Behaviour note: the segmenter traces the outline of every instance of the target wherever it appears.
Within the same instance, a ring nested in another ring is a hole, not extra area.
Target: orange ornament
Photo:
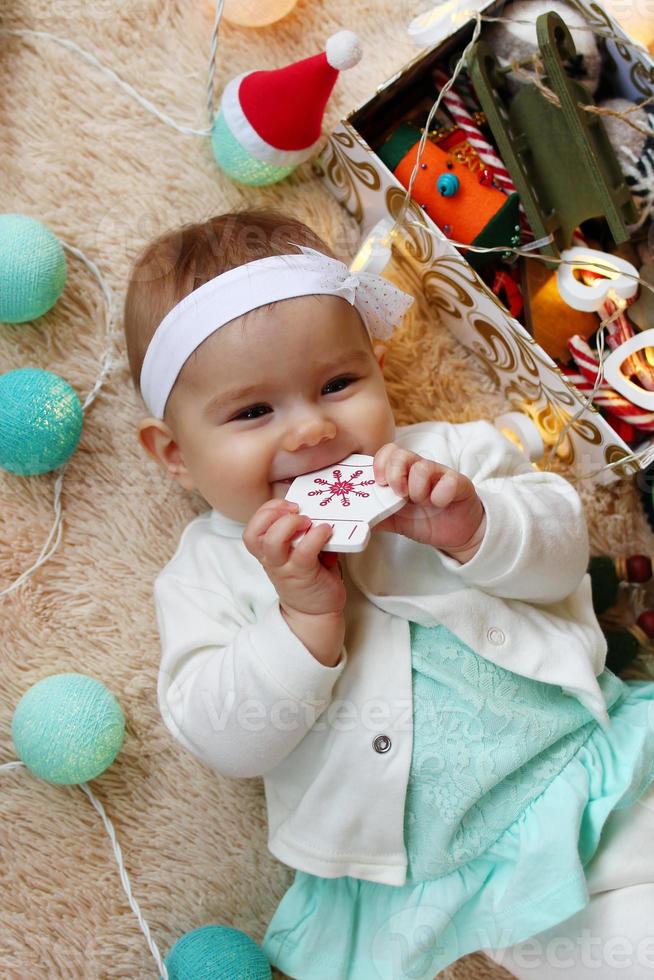
[[[482,184],[478,175],[458,161],[455,156],[427,141],[421,157],[421,163],[414,184],[412,194],[414,199],[449,237],[467,244],[472,243],[508,200],[507,196],[496,188]],[[416,143],[401,160],[395,170],[395,175],[403,185],[407,186],[416,161],[418,147]],[[438,177],[448,172],[458,179],[459,189],[449,197],[438,192]]]
[[[598,330],[599,322],[596,314],[576,310],[569,306],[561,297],[558,289],[556,272],[537,261],[526,260],[524,264],[525,306],[528,327],[534,339],[552,359],[567,363],[570,359],[567,340],[577,334],[587,340]]]

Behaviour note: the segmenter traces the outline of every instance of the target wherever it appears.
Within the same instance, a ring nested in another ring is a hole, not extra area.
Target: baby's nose
[[[284,449],[293,452],[305,447],[312,447],[326,440],[333,439],[336,434],[336,427],[331,420],[318,416],[313,416],[296,423],[291,423],[284,439]]]

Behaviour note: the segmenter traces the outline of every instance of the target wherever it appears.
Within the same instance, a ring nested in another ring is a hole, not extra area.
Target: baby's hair
[[[127,289],[124,311],[124,326],[131,377],[136,390],[140,393],[140,372],[147,348],[156,328],[170,310],[187,295],[218,275],[256,259],[297,252],[289,242],[314,248],[334,257],[334,253],[320,237],[301,221],[271,209],[248,209],[215,216],[203,222],[190,223],[163,234],[146,246],[134,261]]]

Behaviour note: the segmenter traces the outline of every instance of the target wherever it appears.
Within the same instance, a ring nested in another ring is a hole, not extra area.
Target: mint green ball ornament
[[[273,165],[257,159],[248,153],[232,133],[225,119],[223,112],[219,111],[213,125],[211,137],[212,152],[219,167],[234,181],[251,186],[264,186],[283,180],[296,169],[294,165],[284,166]]]
[[[55,234],[41,222],[28,216],[17,214],[0,214],[0,323],[21,323],[38,318],[54,306],[64,287],[67,274],[67,263],[63,246]]]
[[[89,676],[77,673],[64,673],[47,677],[36,683],[23,695],[14,712],[11,731],[14,746],[19,758],[36,775],[51,783],[68,785],[84,783],[97,777],[112,764],[124,741],[125,721],[118,701],[103,683]]]
[[[52,471],[64,463],[76,449],[80,439],[83,425],[83,411],[77,394],[65,380],[50,371],[32,368],[20,368],[0,375],[0,468],[21,476],[30,476]]]
[[[169,980],[271,980],[272,975],[270,965],[261,948],[248,936],[239,930],[225,926],[209,924],[186,933],[176,942],[164,961],[169,975]]]

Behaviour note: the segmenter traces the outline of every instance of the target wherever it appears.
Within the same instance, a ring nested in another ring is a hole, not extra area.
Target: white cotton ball
[[[348,30],[344,30],[335,34],[328,39],[325,50],[328,63],[337,70],[346,70],[355,66],[361,59],[363,53],[361,44],[356,34]]]
[[[625,170],[625,165],[641,159],[648,139],[647,135],[633,128],[625,119],[610,115],[602,115],[602,121],[621,165]],[[634,111],[634,103],[622,98],[611,98],[599,103],[600,107],[609,109],[622,113],[629,112],[628,118],[633,122],[638,124],[646,131],[648,127],[648,116],[646,110],[639,108]]]
[[[577,54],[583,56],[584,75],[577,79],[592,96],[598,87],[601,70],[601,58],[593,33],[588,30],[588,23],[578,11],[561,0],[517,0],[505,7],[502,16],[513,23],[490,24],[488,30],[484,31],[483,38],[489,45],[503,66],[514,60],[521,61],[528,58],[537,51],[536,20],[540,14],[553,10],[560,15],[571,33]],[[508,89],[515,94],[526,82],[510,74],[507,79]]]

